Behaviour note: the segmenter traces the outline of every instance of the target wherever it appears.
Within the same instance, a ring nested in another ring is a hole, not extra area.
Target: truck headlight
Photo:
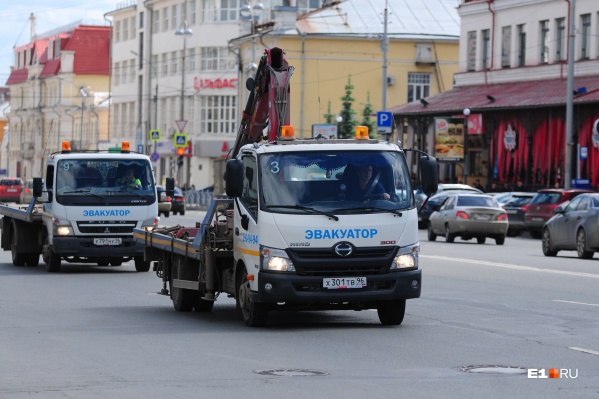
[[[141,225],[141,228],[149,232],[153,231],[158,225],[160,218],[158,217],[155,217],[144,220]]]
[[[420,244],[414,244],[414,245],[401,248],[398,254],[394,259],[392,264],[389,270],[397,270],[418,268],[418,254],[420,250]]]
[[[58,218],[54,218],[52,219],[53,229],[53,235],[64,236],[74,235],[73,229],[70,221],[65,219]]]
[[[263,270],[281,272],[295,272],[295,268],[292,262],[287,256],[286,252],[282,250],[263,246],[260,251],[261,255],[261,269]]]

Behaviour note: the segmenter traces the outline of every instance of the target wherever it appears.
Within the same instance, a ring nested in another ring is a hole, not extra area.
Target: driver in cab
[[[390,195],[385,190],[383,186],[376,177],[373,180],[373,169],[372,165],[366,165],[358,168],[357,171],[357,184],[353,184],[348,187],[347,199],[356,201],[365,202],[376,199],[390,200]]]
[[[134,174],[134,167],[129,167],[124,170],[124,175],[116,180],[116,185],[122,187],[137,188],[141,188],[141,183],[140,179],[136,178]]]

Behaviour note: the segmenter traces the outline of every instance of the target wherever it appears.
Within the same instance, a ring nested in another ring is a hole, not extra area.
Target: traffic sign
[[[173,139],[174,147],[186,147],[188,143],[188,135],[185,133],[177,133],[179,134],[174,134]]]
[[[380,111],[381,112],[377,112],[377,129],[378,133],[388,133],[388,134],[392,133],[392,125],[393,121],[392,112],[388,112]]]
[[[157,162],[160,158],[159,154],[157,152],[153,152],[150,157],[151,161],[153,162]]]
[[[175,122],[180,132],[182,133],[186,126],[188,122],[187,120],[175,120]]]
[[[161,137],[161,131],[159,130],[150,130],[149,135],[150,140],[153,141],[159,141]]]
[[[143,148],[143,144],[138,144],[137,147],[137,152],[140,153],[144,153]]]

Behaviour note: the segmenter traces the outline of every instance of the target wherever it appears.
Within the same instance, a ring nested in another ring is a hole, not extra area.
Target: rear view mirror
[[[554,209],[554,213],[557,214],[561,214],[565,213],[566,208],[569,203],[568,201],[568,203],[564,203],[558,206]]]
[[[33,196],[37,198],[41,196],[42,195],[43,185],[42,178],[33,178]]]
[[[170,197],[174,196],[174,179],[171,177],[167,177],[166,180],[165,190],[166,194],[165,195]]]
[[[428,196],[429,196],[436,192],[438,188],[438,172],[437,161],[434,157],[428,156],[422,156],[419,161],[419,166],[421,178],[422,186],[422,191]]]
[[[226,186],[226,192],[227,196],[233,198],[241,196],[242,192],[243,182],[243,164],[241,160],[234,159],[227,161],[226,166],[225,178]]]

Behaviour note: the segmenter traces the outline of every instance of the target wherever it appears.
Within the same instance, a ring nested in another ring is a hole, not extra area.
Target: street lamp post
[[[87,98],[89,94],[85,88],[85,87],[81,86],[79,92],[79,93],[82,98],[81,109],[81,117],[80,132],[80,136],[79,145],[80,149],[83,149],[83,133],[84,117],[84,113],[86,98]]]
[[[255,0],[246,0],[246,4],[242,5],[240,9],[240,19],[245,20],[249,20],[251,25],[252,45],[252,62],[247,66],[248,72],[252,72],[256,70],[257,66],[255,61],[256,53],[256,39],[255,35],[256,31],[256,22],[258,18],[258,14],[264,10],[265,8],[263,4]]]
[[[181,76],[180,111],[179,120],[184,120],[184,107],[185,85],[185,73],[186,51],[186,40],[187,36],[191,36],[193,33],[191,29],[189,28],[186,20],[184,20],[181,28],[174,33],[179,36],[183,36],[183,46],[182,57]],[[186,186],[189,187],[190,183],[190,161],[188,157],[187,163],[187,167]],[[181,180],[181,165],[178,165],[177,172],[177,181],[180,182]]]
[[[151,73],[154,78],[155,82],[155,93],[153,98],[154,106],[154,118],[153,129],[157,129],[158,127],[157,119],[158,115],[158,76],[156,67],[153,62],[140,55],[134,51],[130,51],[130,53],[140,58],[140,65],[142,61],[149,65],[151,70]],[[148,95],[147,110],[147,120],[146,124],[147,130],[143,136],[143,142],[144,154],[148,154],[149,150],[148,145],[148,140],[151,129],[152,131],[151,120],[151,113],[152,115],[151,102]],[[149,91],[151,87],[151,79],[148,79],[147,90]],[[154,152],[156,152],[156,140],[154,143]]]
[[[463,176],[463,184],[468,184],[467,180],[469,172],[469,164],[468,141],[468,130],[469,116],[471,112],[469,108],[465,108],[463,111],[464,119],[464,139],[463,148],[464,156],[463,161],[464,159]]]

